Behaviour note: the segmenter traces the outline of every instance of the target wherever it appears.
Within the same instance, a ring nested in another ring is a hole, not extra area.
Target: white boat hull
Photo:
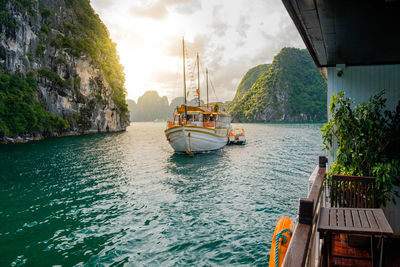
[[[229,143],[232,144],[244,144],[246,143],[246,139],[245,136],[240,135],[238,136],[229,136]]]
[[[204,152],[208,151],[217,150],[223,147],[227,144],[228,140],[227,135],[217,135],[215,129],[211,128],[204,127],[200,127],[189,125],[183,126],[175,126],[166,130],[165,131],[166,136],[169,143],[173,149],[177,152]]]

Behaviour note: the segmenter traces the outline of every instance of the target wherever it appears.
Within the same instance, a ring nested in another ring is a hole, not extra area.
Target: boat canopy
[[[187,106],[186,111],[188,114],[193,113],[199,113],[211,115],[217,115],[223,117],[231,117],[229,114],[224,111],[219,111],[217,112],[204,109],[201,108],[196,106]],[[185,106],[183,105],[180,107],[179,107],[176,109],[178,114],[184,114],[185,112]]]
[[[191,106],[187,106],[186,109],[187,112],[199,112],[203,113],[206,111],[200,108],[201,107]],[[180,113],[185,113],[185,107],[183,104],[181,107],[177,108],[177,112]]]

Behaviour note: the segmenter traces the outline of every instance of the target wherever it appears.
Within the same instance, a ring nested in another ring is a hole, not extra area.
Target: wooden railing
[[[298,220],[283,263],[283,266],[291,267],[314,266],[315,264],[315,252],[316,250],[315,237],[317,230],[317,224],[321,203],[323,185],[326,168],[327,158],[323,156],[319,156],[319,166],[316,167],[310,178],[315,181],[314,182],[307,198],[301,198],[299,202],[299,213]]]

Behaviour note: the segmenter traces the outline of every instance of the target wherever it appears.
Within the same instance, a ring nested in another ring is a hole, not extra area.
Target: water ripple
[[[165,139],[163,132],[164,123],[134,123],[126,132],[50,139],[38,142],[0,147],[0,249],[0,266],[41,265],[88,266],[94,265],[129,266],[158,266],[191,265],[202,266],[236,265],[266,266],[275,224],[280,216],[295,217],[298,198],[306,195],[308,177],[317,163],[317,156],[321,154],[320,125],[312,124],[253,124],[239,125],[246,129],[248,140],[247,146],[230,146],[215,152],[196,155],[192,158],[181,154],[174,154]]]

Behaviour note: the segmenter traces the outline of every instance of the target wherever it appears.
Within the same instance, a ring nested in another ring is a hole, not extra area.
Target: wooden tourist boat
[[[169,121],[165,134],[172,148],[177,152],[205,152],[220,149],[226,145],[228,141],[228,133],[230,129],[231,116],[226,112],[224,106],[220,104],[215,104],[212,109],[204,105],[199,107],[183,105],[175,110],[173,121]]]
[[[184,40],[182,40],[183,52],[183,68],[184,94],[185,104],[175,109],[172,121],[168,121],[167,128],[165,131],[166,138],[173,149],[177,152],[185,152],[190,154],[196,152],[205,152],[219,149],[225,146],[228,142],[228,137],[231,127],[231,117],[226,110],[225,105],[217,103],[211,104],[208,101],[208,71],[206,71],[207,89],[207,104],[201,105],[200,96],[199,58],[197,54],[197,62],[198,84],[197,90],[198,106],[187,106],[187,100],[185,70],[185,51]]]

